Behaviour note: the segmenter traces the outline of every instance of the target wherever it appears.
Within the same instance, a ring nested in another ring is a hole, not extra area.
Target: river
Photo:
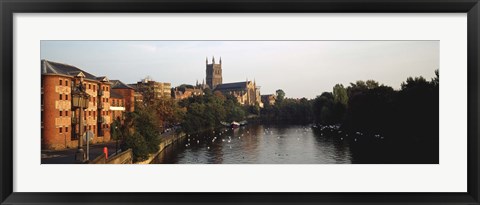
[[[357,142],[341,138],[330,137],[306,125],[270,125],[252,124],[238,128],[224,128],[188,136],[174,144],[168,147],[156,157],[152,163],[159,164],[189,164],[193,163],[198,164],[316,164],[355,163],[351,150],[351,144]]]

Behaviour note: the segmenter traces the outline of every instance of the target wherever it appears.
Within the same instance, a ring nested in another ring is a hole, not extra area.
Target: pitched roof
[[[138,85],[136,84],[128,84],[128,86],[132,88],[137,91],[138,91]]]
[[[110,80],[110,81],[112,85],[112,87],[111,85],[112,89],[134,89],[134,88],[126,84],[119,80]]]
[[[85,77],[86,78],[92,80],[97,80],[97,77],[77,67],[70,65],[51,61],[45,60],[41,60],[41,70],[42,74],[58,74],[72,76],[76,76],[80,74],[82,72]]]
[[[247,86],[247,82],[251,82],[249,81],[245,81],[241,82],[227,83],[217,85],[215,89],[216,90],[228,90],[241,89],[245,89]]]
[[[110,97],[112,98],[123,99],[123,96],[118,93],[117,93],[112,90],[110,92]]]

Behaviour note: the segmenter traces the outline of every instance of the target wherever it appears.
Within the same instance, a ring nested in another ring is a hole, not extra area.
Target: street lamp
[[[82,113],[88,106],[87,104],[89,97],[88,93],[85,92],[85,88],[83,85],[83,78],[81,75],[80,77],[76,77],[76,78],[80,78],[78,84],[73,87],[72,96],[72,107],[78,109],[79,109],[78,121],[79,123],[78,147],[77,151],[75,155],[75,160],[79,163],[83,163],[85,160],[85,153],[83,149],[81,136],[83,135],[83,126]]]

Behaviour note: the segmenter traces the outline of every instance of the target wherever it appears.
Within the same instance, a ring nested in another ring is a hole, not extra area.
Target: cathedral
[[[215,62],[215,58],[213,56],[211,65],[206,58],[206,83],[205,87],[210,88],[213,92],[218,91],[225,95],[226,94],[230,94],[237,98],[238,102],[243,105],[258,105],[263,108],[263,103],[261,102],[260,87],[261,86],[257,86],[255,81],[248,81],[248,80],[241,82],[227,83],[223,83],[222,70],[222,62],[221,57],[217,65]]]

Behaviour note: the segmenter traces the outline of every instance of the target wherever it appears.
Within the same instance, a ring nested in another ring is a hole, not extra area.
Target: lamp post
[[[115,154],[118,154],[118,136],[119,138],[118,133],[118,127],[119,126],[115,125],[115,131],[116,145],[116,150]]]
[[[72,107],[77,108],[79,111],[78,120],[79,127],[78,144],[78,148],[75,155],[75,159],[78,163],[82,163],[85,162],[85,153],[83,149],[82,140],[81,138],[83,134],[83,126],[82,113],[87,106],[87,104],[89,96],[85,91],[85,89],[83,85],[83,77],[77,77],[81,79],[79,79],[79,83],[73,87],[72,96]]]

